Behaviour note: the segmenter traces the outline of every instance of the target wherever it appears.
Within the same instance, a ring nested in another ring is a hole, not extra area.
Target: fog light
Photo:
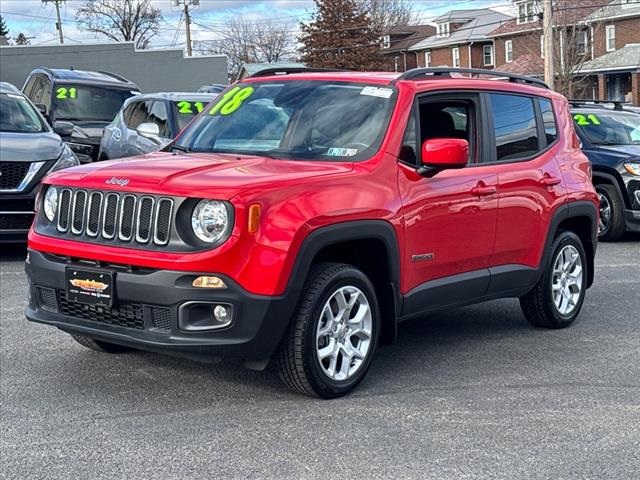
[[[178,322],[180,330],[193,331],[198,331],[213,330],[227,327],[232,323],[234,315],[234,309],[233,305],[228,303],[206,302],[199,302],[196,301],[184,303],[179,309],[178,316]]]
[[[218,277],[214,276],[200,276],[193,280],[192,285],[193,287],[202,288],[223,289],[227,288],[227,287],[224,281]]]
[[[221,323],[227,323],[230,319],[230,312],[228,308],[222,305],[217,305],[214,309],[214,316],[217,321]]]

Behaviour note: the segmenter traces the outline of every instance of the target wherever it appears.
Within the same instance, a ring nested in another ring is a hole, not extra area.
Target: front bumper
[[[150,351],[175,355],[202,361],[214,361],[224,357],[233,357],[260,364],[273,355],[288,324],[293,305],[286,296],[274,297],[253,295],[245,291],[229,278],[219,275],[226,282],[227,290],[212,290],[192,287],[192,281],[199,273],[144,269],[115,265],[98,265],[114,272],[114,283],[117,302],[112,308],[89,306],[70,301],[66,296],[65,273],[67,266],[94,269],[99,266],[94,262],[72,261],[65,257],[29,250],[26,271],[29,281],[29,303],[25,314],[28,320],[55,326],[66,332],[82,334],[104,341]],[[189,302],[233,304],[233,321],[229,326],[218,330],[184,331],[179,328],[178,317],[184,309],[179,308]]]
[[[4,243],[25,242],[34,217],[34,208],[35,188],[33,193],[16,195],[0,195],[0,243]]]

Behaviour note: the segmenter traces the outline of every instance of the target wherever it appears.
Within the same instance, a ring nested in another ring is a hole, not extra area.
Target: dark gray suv
[[[77,158],[71,150],[51,128],[33,104],[15,87],[0,81],[0,243],[17,242],[25,241],[34,216],[34,202],[40,180],[49,172],[80,164]],[[70,124],[62,121],[59,126],[63,128],[71,128]]]

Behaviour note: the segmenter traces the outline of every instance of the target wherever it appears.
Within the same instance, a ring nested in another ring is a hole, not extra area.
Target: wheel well
[[[381,328],[380,343],[385,344],[391,343],[395,340],[396,332],[396,302],[391,267],[391,259],[383,241],[375,239],[357,239],[336,243],[323,248],[314,256],[313,263],[330,261],[352,265],[362,271],[374,285],[380,308],[382,321]]]
[[[623,194],[624,190],[624,184],[620,185],[620,181],[614,177],[609,174],[606,176],[597,175],[595,171],[591,182],[594,186],[601,185],[610,185],[615,187],[617,193],[622,204],[626,208],[630,208],[630,204],[629,200],[626,195]]]
[[[594,245],[591,235],[594,227],[590,218],[586,216],[578,216],[566,219],[560,223],[557,229],[558,233],[562,231],[570,231],[578,235],[584,247],[587,258],[587,265],[588,269],[587,274],[587,286],[590,287],[592,285],[594,277],[594,258],[596,245]]]

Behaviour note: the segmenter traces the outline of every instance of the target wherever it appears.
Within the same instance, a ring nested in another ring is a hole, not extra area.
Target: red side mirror
[[[467,140],[452,138],[437,138],[426,140],[422,146],[422,162],[424,166],[439,169],[458,168],[462,168],[466,166],[469,158],[469,145]]]

